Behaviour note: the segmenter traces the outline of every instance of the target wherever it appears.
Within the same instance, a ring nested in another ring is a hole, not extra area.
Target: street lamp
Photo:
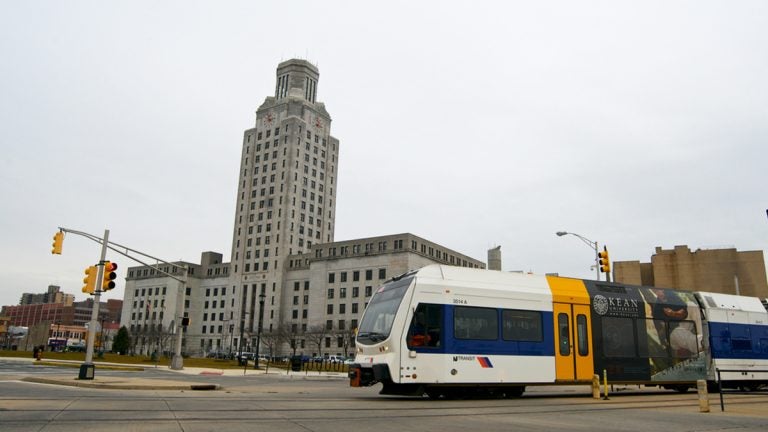
[[[572,235],[578,238],[590,247],[595,251],[595,266],[597,281],[601,280],[600,279],[600,271],[599,258],[598,243],[594,242],[579,234],[563,231],[559,231],[555,234],[560,237],[567,235]]]
[[[265,295],[263,291],[259,295],[259,312],[257,332],[257,340],[255,354],[255,360],[254,369],[259,369],[259,358],[260,338],[262,330],[263,322],[263,316],[265,300]]]

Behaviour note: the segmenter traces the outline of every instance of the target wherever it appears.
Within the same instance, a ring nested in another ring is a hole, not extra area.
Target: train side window
[[[729,326],[730,334],[730,341],[732,350],[740,352],[747,351],[751,351],[752,349],[751,333],[748,327],[744,326],[732,325]]]
[[[647,358],[662,358],[669,357],[668,349],[669,347],[669,337],[668,333],[667,322],[663,320],[653,319],[637,319],[637,326],[638,352],[640,357]],[[645,343],[643,340],[645,337]]]
[[[606,357],[616,357],[629,358],[635,356],[635,333],[633,320],[628,318],[608,317],[602,317],[602,336],[603,352]]]
[[[418,305],[414,313],[409,329],[407,337],[407,345],[410,350],[415,347],[424,348],[436,348],[441,346],[441,338],[443,318],[443,305],[435,304],[422,304]]]
[[[467,339],[496,340],[498,337],[498,317],[497,310],[490,308],[468,307],[455,307],[454,312],[454,334],[457,339]]]
[[[570,348],[570,339],[569,318],[566,313],[560,313],[558,316],[558,322],[559,344],[559,351],[560,355],[565,356],[569,356],[571,351]]]
[[[587,356],[589,353],[589,343],[588,338],[587,319],[585,315],[579,314],[577,317],[577,341],[578,351],[579,355],[583,356]]]
[[[543,340],[542,321],[542,316],[540,312],[536,311],[512,310],[502,310],[502,336],[503,340],[512,341],[540,342]]]
[[[672,357],[677,358],[689,358],[698,355],[698,340],[695,323],[692,321],[683,320],[685,321],[669,321],[669,338]],[[751,351],[751,342],[747,335],[746,343],[749,346],[744,348]],[[732,343],[735,341],[732,338]],[[733,349],[736,349],[735,344]]]

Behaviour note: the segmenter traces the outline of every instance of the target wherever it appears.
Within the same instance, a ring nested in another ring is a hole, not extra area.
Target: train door
[[[553,303],[553,310],[556,347],[555,351],[556,361],[556,381],[590,381],[594,373],[593,361],[591,347],[591,339],[590,310],[589,305],[560,303]]]

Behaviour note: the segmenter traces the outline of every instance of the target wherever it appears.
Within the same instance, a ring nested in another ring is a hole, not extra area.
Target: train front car
[[[367,386],[382,382],[382,394],[440,397],[473,396],[520,396],[526,384],[555,383],[554,330],[551,292],[545,277],[448,266],[431,265],[387,283],[376,292],[363,316],[356,341],[357,359],[350,369],[351,386]]]
[[[415,271],[395,278],[381,286],[376,292],[366,308],[357,332],[356,341],[357,354],[354,362],[349,368],[350,386],[355,387],[361,387],[370,386],[380,382],[387,383],[392,383],[393,370],[397,377],[399,360],[399,338],[407,310],[407,302],[406,307],[402,307],[403,299],[414,281]]]

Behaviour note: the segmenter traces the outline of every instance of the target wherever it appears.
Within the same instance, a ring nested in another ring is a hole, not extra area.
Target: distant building
[[[688,246],[683,245],[667,251],[658,246],[649,264],[638,261],[613,262],[614,278],[616,282],[631,284],[674,288],[692,291],[705,291],[730,294],[738,294],[763,298],[768,297],[768,285],[763,251],[738,251],[734,248],[720,249],[698,249],[692,253]]]
[[[72,305],[75,299],[74,295],[61,292],[59,286],[49,285],[47,293],[40,293],[36,294],[32,293],[23,293],[19,305],[44,304],[49,304],[53,303],[58,304]]]
[[[80,302],[75,302],[69,305],[62,303],[51,303],[10,306],[3,306],[0,314],[10,320],[10,325],[29,327],[44,323],[67,325],[84,326],[91,318],[93,303],[93,298]],[[122,300],[112,300],[100,303],[99,319],[112,322],[116,317],[119,324],[119,315],[113,311],[122,309]]]
[[[15,326],[30,327],[45,322],[60,322],[63,324],[71,324],[74,316],[74,307],[71,305],[66,305],[62,303],[47,303],[45,304],[35,304],[21,305],[3,306],[0,315],[7,317],[10,321],[10,325]]]
[[[74,314],[72,324],[76,326],[84,326],[91,321],[94,303],[93,298],[89,298],[83,301],[74,303]],[[122,300],[116,300],[112,299],[107,302],[100,302],[97,321],[102,322],[115,322],[115,308],[122,310]],[[119,323],[119,315],[116,322]]]

